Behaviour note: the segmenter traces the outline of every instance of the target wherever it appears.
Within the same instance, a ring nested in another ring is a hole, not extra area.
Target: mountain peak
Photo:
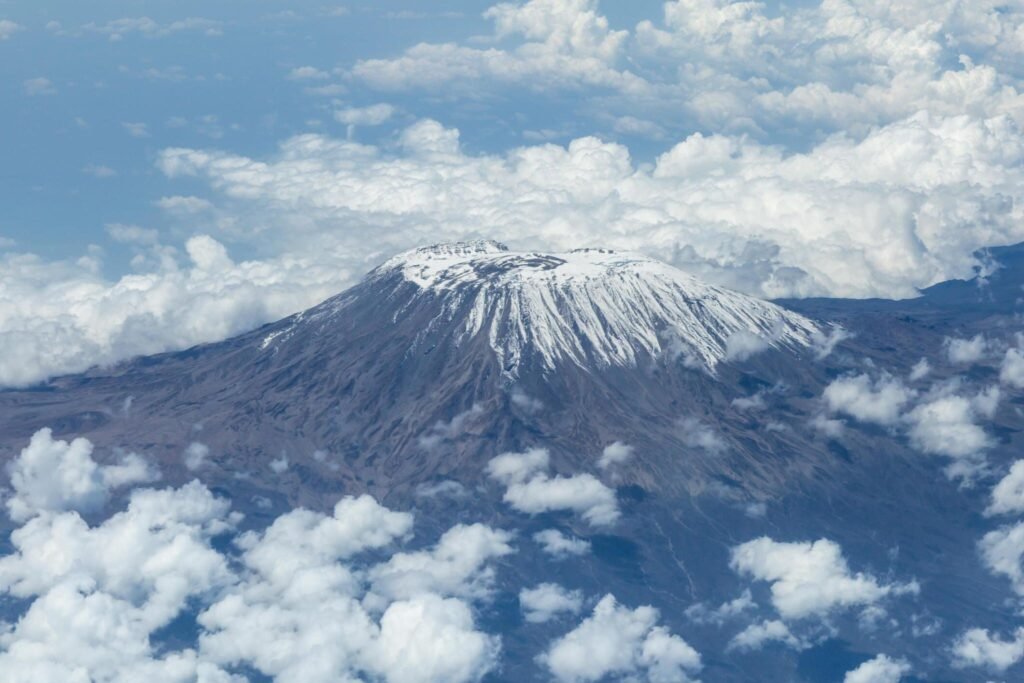
[[[484,333],[508,373],[516,375],[521,364],[531,357],[540,360],[547,370],[565,361],[584,366],[636,365],[641,357],[681,356],[689,365],[710,370],[729,356],[729,341],[740,334],[760,346],[806,346],[817,328],[809,319],[765,301],[703,282],[667,264],[641,254],[595,248],[556,253],[513,251],[499,242],[484,240],[443,244],[411,250],[390,259],[370,275],[369,283],[396,280],[417,286],[413,298],[434,300],[439,306],[436,317],[423,334],[431,334],[451,326],[457,344]]]

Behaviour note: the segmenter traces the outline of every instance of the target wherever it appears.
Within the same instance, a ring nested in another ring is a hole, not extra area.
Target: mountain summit
[[[768,302],[707,284],[664,263],[639,254],[601,249],[580,249],[562,253],[517,252],[496,241],[484,240],[435,245],[411,250],[390,259],[370,274],[365,283],[377,299],[384,290],[388,301],[400,303],[395,319],[422,308],[432,309],[413,347],[422,348],[437,344],[439,333],[460,347],[483,334],[507,376],[516,377],[527,362],[550,371],[567,362],[582,367],[637,366],[642,358],[681,358],[689,367],[709,370],[751,345],[796,348],[807,345],[817,328],[810,320]],[[346,309],[354,298],[345,295],[324,305],[333,315]]]

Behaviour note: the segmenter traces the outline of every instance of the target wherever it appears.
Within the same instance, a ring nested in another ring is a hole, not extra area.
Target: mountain
[[[416,509],[428,533],[460,520],[479,520],[517,532],[519,539],[551,527],[588,540],[594,552],[561,565],[587,595],[612,592],[626,604],[654,604],[668,624],[704,655],[706,681],[834,681],[848,665],[894,643],[928,680],[987,680],[933,655],[969,626],[1011,630],[1006,580],[985,571],[976,554],[991,482],[1019,450],[1024,398],[1008,389],[985,428],[987,465],[968,487],[949,476],[945,456],[925,453],[907,423],[911,409],[944,382],[965,395],[999,383],[997,360],[963,366],[949,359],[947,337],[1013,338],[1022,279],[1012,266],[973,281],[940,285],[907,302],[818,300],[768,302],[709,285],[647,256],[596,249],[550,254],[511,251],[495,241],[428,246],[395,256],[370,273],[360,284],[305,312],[229,340],[62,377],[30,389],[0,392],[0,453],[8,460],[41,428],[92,440],[99,459],[130,449],[156,461],[169,484],[197,477],[182,455],[196,442],[210,450],[200,478],[242,512],[253,529],[297,505],[326,510],[342,495],[368,492],[395,509]],[[770,586],[744,578],[730,549],[761,536],[792,543],[828,539],[840,545],[848,565],[894,587],[916,583],[917,593],[886,602],[884,614],[840,610],[821,623],[795,618],[807,647],[774,645],[748,652],[727,649],[732,621],[694,615],[752,591],[749,620],[778,621]],[[621,515],[614,524],[589,524],[578,516],[549,510],[517,512],[488,464],[499,454],[547,448],[554,477],[588,476],[613,490]],[[486,680],[542,679],[534,658],[559,627],[527,628],[516,615],[516,592],[548,578],[549,567],[536,556],[522,551],[501,561],[499,594],[480,618],[504,636],[505,664]],[[862,375],[876,383],[875,403],[887,376],[906,390],[900,417],[863,419],[827,406],[822,396],[836,379]],[[994,250],[991,258],[1013,265],[1024,249]],[[928,378],[909,379],[922,357],[930,362]]]

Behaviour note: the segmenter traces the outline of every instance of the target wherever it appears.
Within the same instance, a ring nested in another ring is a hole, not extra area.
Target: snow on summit
[[[442,300],[445,322],[462,326],[455,339],[464,340],[485,332],[505,368],[513,374],[527,355],[537,354],[549,370],[565,360],[581,366],[635,365],[641,357],[680,356],[689,364],[711,370],[721,361],[744,355],[736,349],[808,345],[817,328],[810,320],[771,303],[705,283],[669,265],[640,254],[599,249],[582,249],[561,253],[515,252],[499,242],[485,240],[436,245],[407,251],[387,261],[370,275],[371,280],[400,276],[419,288],[416,297],[436,297]]]

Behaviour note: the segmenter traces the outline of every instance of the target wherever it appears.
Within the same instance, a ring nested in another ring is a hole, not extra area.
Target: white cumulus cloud
[[[98,465],[93,458],[93,444],[86,438],[77,438],[70,442],[52,438],[52,430],[45,428],[35,432],[28,444],[6,467],[14,494],[5,501],[10,517],[19,523],[41,513],[73,510],[81,512],[94,512],[106,504],[113,489],[156,480],[160,475],[150,464],[136,454],[126,454],[115,464]]]
[[[619,518],[620,513],[614,491],[590,474],[551,477],[547,474],[549,455],[545,449],[534,449],[521,453],[506,453],[493,458],[488,465],[488,473],[491,478],[506,486],[504,500],[516,510],[532,515],[550,511],[567,510],[576,513],[593,526],[602,526],[614,523]]]
[[[765,536],[732,548],[730,565],[734,571],[757,580],[770,582],[772,603],[784,619],[797,619],[826,615],[834,610],[874,605],[891,595],[917,592],[917,583],[901,584],[884,584],[872,575],[861,572],[852,573],[839,545],[827,539],[822,539],[812,542],[777,542]]]
[[[537,660],[547,668],[555,679],[564,683],[578,683],[601,680],[612,674],[625,678],[642,676],[653,683],[686,683],[702,670],[701,656],[686,641],[657,624],[659,617],[658,611],[647,605],[632,610],[619,604],[612,595],[606,595],[595,607],[593,613],[574,629],[554,642]]]

